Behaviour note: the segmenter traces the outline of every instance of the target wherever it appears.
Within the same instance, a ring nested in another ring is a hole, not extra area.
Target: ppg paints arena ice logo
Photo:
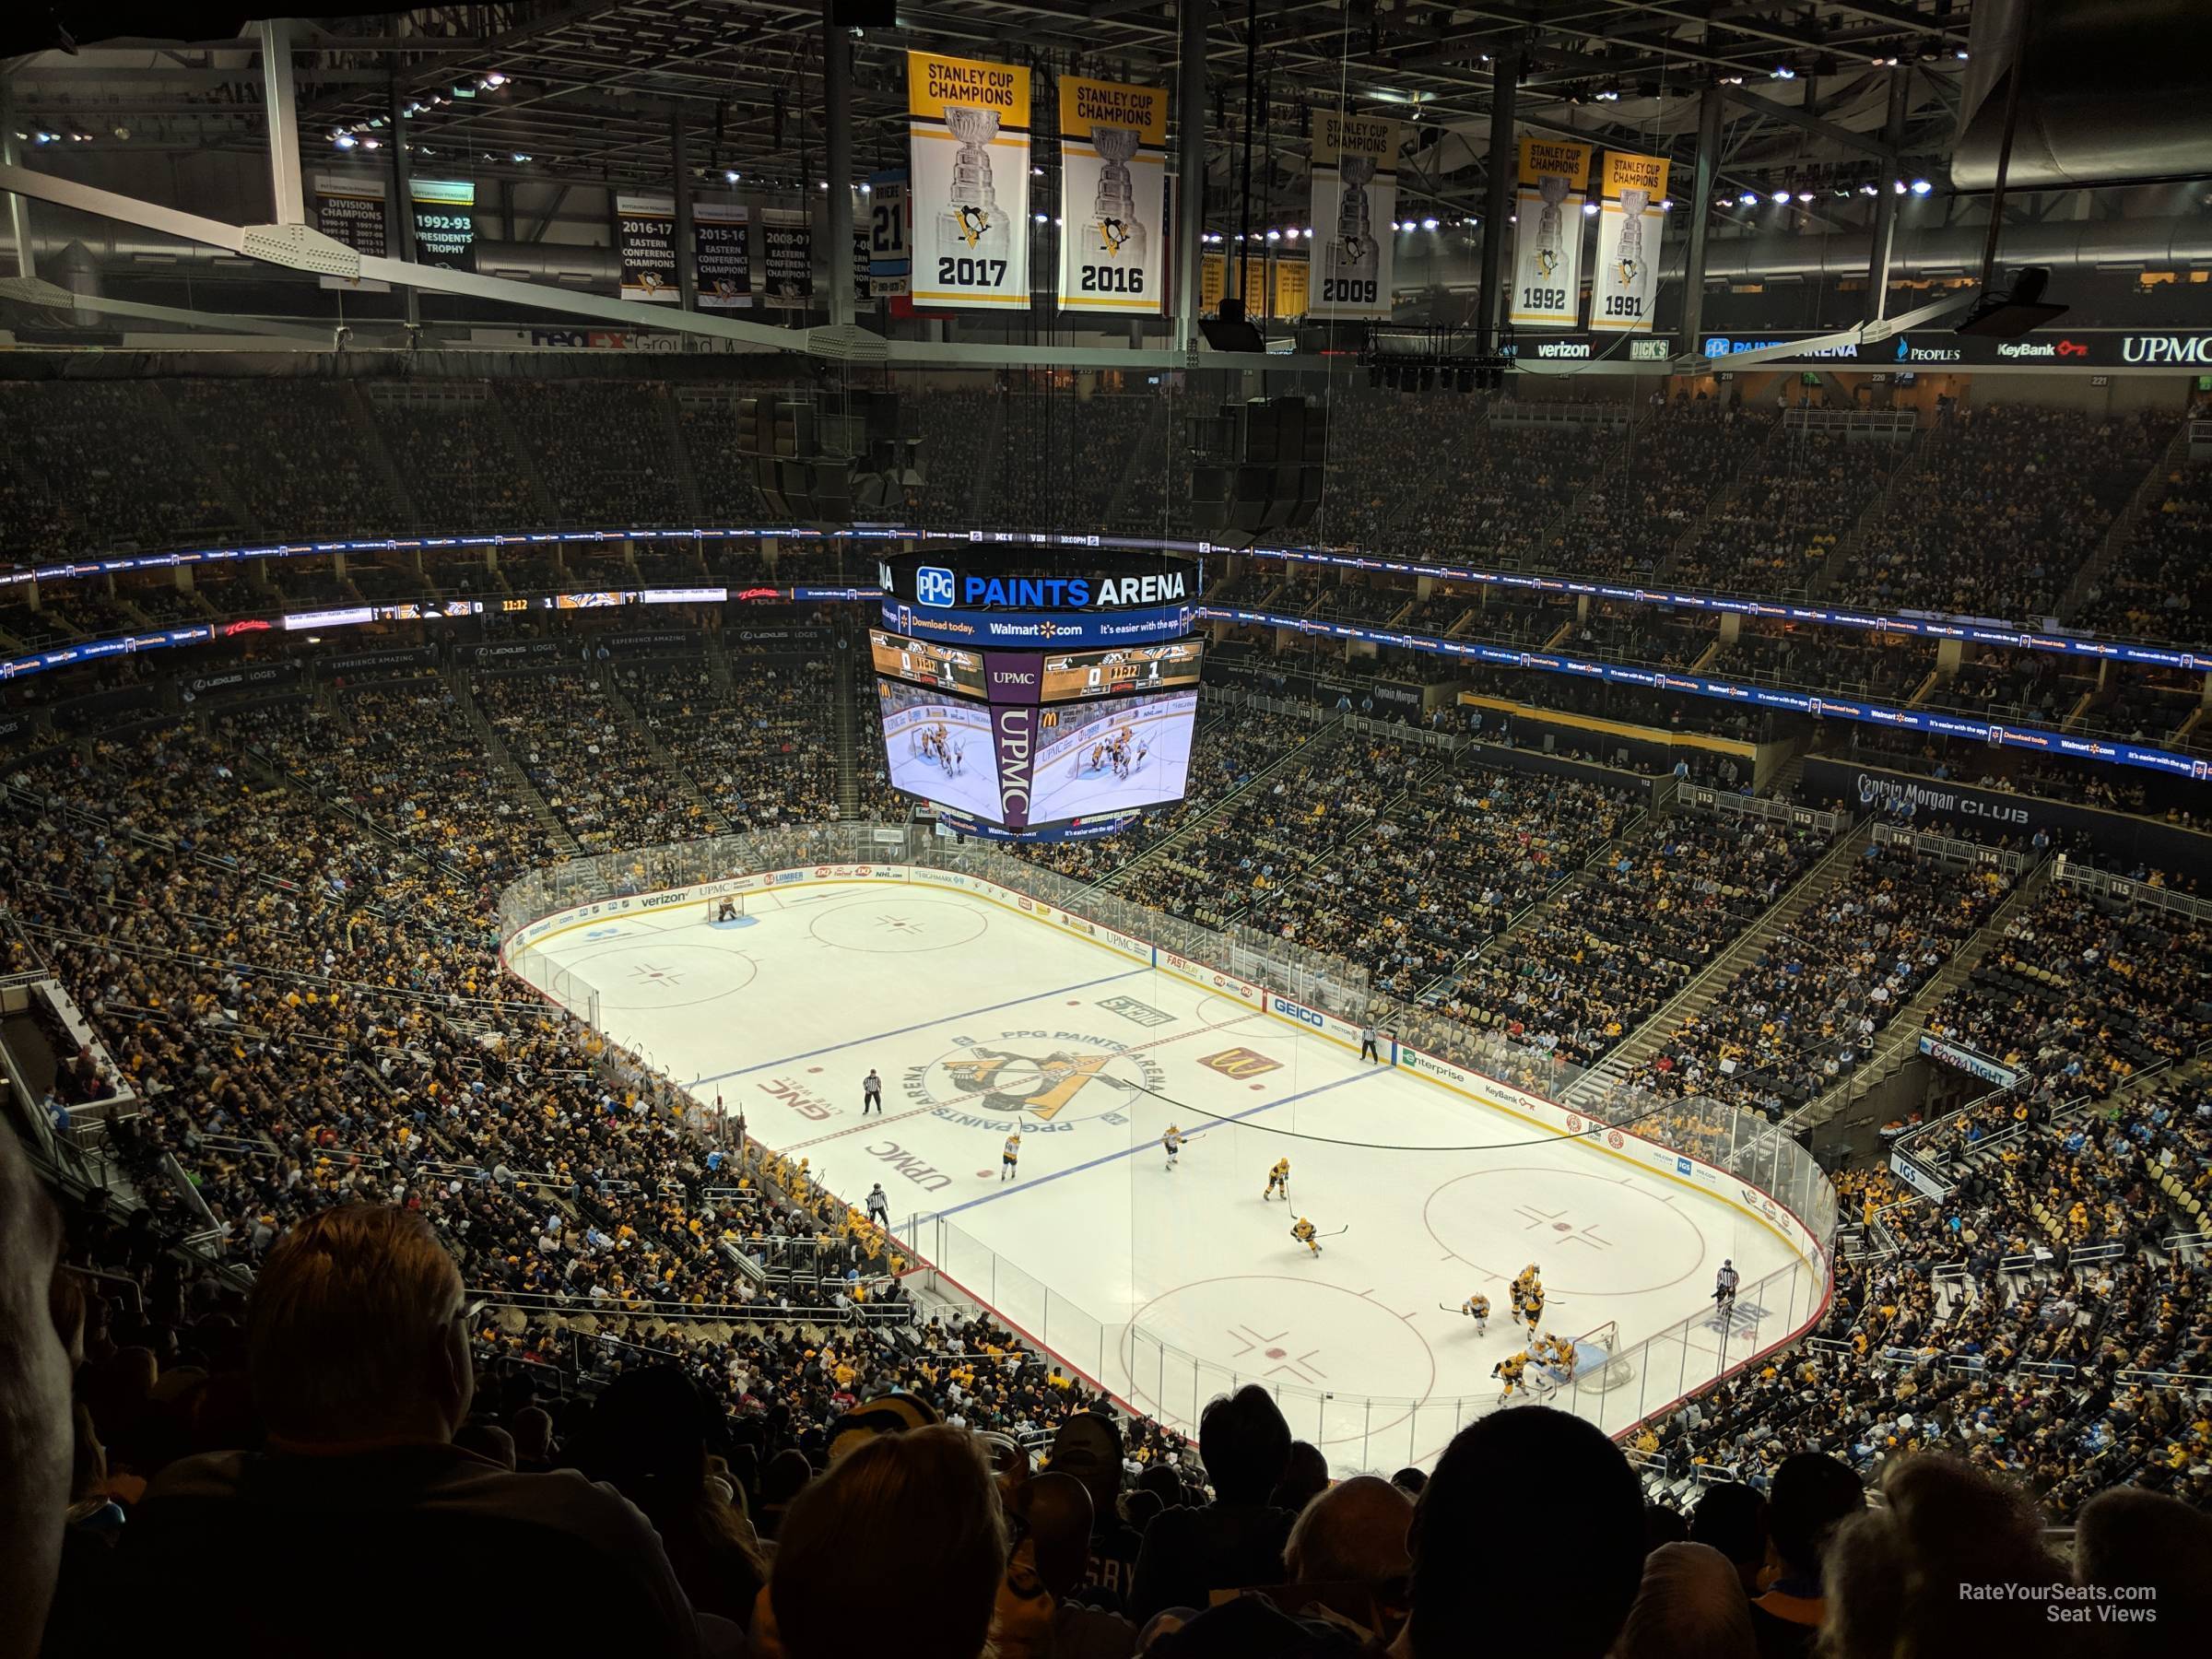
[[[935,1108],[933,1115],[948,1123],[1002,1133],[1012,1126],[1025,1133],[1063,1133],[1088,1120],[1122,1124],[1143,1090],[1160,1090],[1166,1083],[1165,1070],[1149,1057],[1113,1039],[1087,1033],[1032,1029],[1005,1031],[991,1041],[959,1036],[953,1051],[924,1065],[909,1069],[902,1082],[906,1097],[914,1106]]]

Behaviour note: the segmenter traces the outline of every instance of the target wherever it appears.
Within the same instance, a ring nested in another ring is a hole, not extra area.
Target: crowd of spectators
[[[2207,637],[2207,618],[2212,618],[2212,465],[2195,461],[2169,475],[2158,498],[2146,506],[2114,563],[2101,574],[2071,620],[2082,626],[2139,637],[2202,641]]]
[[[1882,606],[1906,604],[1951,613],[2033,624],[2053,614],[2075,571],[2099,549],[2105,532],[2147,474],[2171,433],[2171,418],[2147,412],[2126,418],[1993,403],[1960,414],[1926,437],[1908,487],[1895,494],[1888,515],[1869,528],[1835,589],[1837,598]]]
[[[488,386],[464,382],[429,386],[382,385],[372,382],[363,389],[377,433],[398,473],[414,511],[415,528],[432,534],[450,534],[464,526],[496,531],[527,526],[541,512]]]
[[[649,664],[617,670],[617,682],[676,766],[688,775],[712,808],[732,831],[834,818],[838,808],[835,667],[826,653],[787,657],[747,653],[728,657],[725,669],[678,662]]]
[[[354,407],[355,391],[345,382],[284,378],[263,380],[244,395],[233,382],[221,380],[183,380],[173,383],[173,394],[202,450],[232,483],[259,534],[293,538],[347,537],[397,524],[405,517],[364,442]]]
[[[1618,579],[1647,580],[1668,559],[1675,547],[1749,468],[1771,428],[1771,421],[1709,400],[1693,404],[1686,399],[1661,406],[1632,430],[1622,452],[1594,474],[1559,543],[1561,570]]]
[[[687,496],[685,458],[676,446],[677,425],[666,387],[647,382],[513,380],[496,382],[495,390],[518,441],[531,455],[558,516],[566,524],[594,527],[682,525],[698,516]],[[717,456],[716,465],[735,466],[735,456]]]
[[[98,557],[105,553],[202,545],[244,529],[197,458],[178,442],[174,416],[165,406],[162,388],[141,382],[30,381],[0,380],[0,427],[9,437],[0,454],[0,568]]]
[[[1833,887],[1819,895],[1633,1073],[1630,1081],[1653,1092],[1715,1099],[1779,1118],[1847,1080],[1896,1015],[1990,916],[2011,888],[2011,879],[1991,866],[1964,865],[1889,843],[1873,842]]]
[[[1735,487],[1691,544],[1682,549],[1667,574],[1683,586],[1713,591],[1765,594],[1800,592],[1813,586],[1837,546],[1882,488],[1899,454],[1833,433],[1785,426],[1761,446]]]
[[[599,661],[573,669],[476,673],[469,693],[509,755],[584,853],[666,844],[705,833],[704,811],[698,801],[675,789],[611,691],[612,670],[602,645]]]

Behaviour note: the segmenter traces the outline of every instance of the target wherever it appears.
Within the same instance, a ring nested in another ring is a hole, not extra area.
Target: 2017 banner
[[[385,181],[379,177],[316,175],[316,229],[364,256],[381,258],[388,256]],[[324,275],[318,285],[326,289],[380,292],[389,291],[390,285],[384,281]]]
[[[616,247],[618,260],[620,298],[627,300],[679,304],[681,294],[675,241],[675,203],[670,196],[616,195]]]
[[[1030,235],[1030,82],[1028,69],[910,51],[908,79],[914,233],[912,294],[917,303],[944,307],[996,310],[1025,308],[1030,303],[1028,255]]]
[[[1165,248],[1167,90],[1065,76],[1060,80],[1060,126],[1064,176],[1059,300],[1062,309],[1142,315],[1163,315],[1166,297]]]
[[[811,305],[813,280],[812,232],[803,210],[769,208],[761,211],[764,276],[762,302],[765,309],[804,311]]]
[[[749,210],[735,204],[695,203],[693,209],[693,249],[696,302],[701,311],[732,311],[750,308],[754,302],[751,279]]]
[[[1328,110],[1313,114],[1312,147],[1312,224],[1320,247],[1311,257],[1314,266],[1308,314],[1322,318],[1387,318],[1391,313],[1394,251],[1391,227],[1395,212],[1395,170],[1400,124],[1391,119],[1348,116]]]
[[[1515,262],[1508,320],[1513,324],[1571,328],[1578,322],[1584,194],[1587,186],[1592,146],[1524,135],[1519,146]]]
[[[1607,150],[1604,159],[1602,204],[1595,268],[1592,284],[1590,328],[1597,332],[1651,332],[1653,326],[1669,165],[1668,159]]]

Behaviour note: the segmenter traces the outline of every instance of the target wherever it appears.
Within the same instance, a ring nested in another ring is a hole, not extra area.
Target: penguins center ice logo
[[[1167,1074],[1158,1063],[1116,1040],[1076,1031],[1027,1030],[1004,1032],[992,1041],[959,1037],[953,1052],[907,1072],[904,1092],[915,1105],[935,1107],[939,1118],[1002,1131],[1010,1124],[1026,1129],[1063,1130],[1093,1119],[1120,1119],[1135,1103],[1141,1089],[1161,1090]]]

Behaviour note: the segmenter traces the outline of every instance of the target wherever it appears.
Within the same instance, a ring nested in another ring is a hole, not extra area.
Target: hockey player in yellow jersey
[[[1534,1336],[1539,1325],[1545,1303],[1542,1287],[1538,1284],[1524,1294],[1522,1305],[1522,1315],[1530,1335]]]
[[[1310,1219],[1300,1217],[1290,1230],[1293,1239],[1303,1244],[1314,1254],[1320,1254],[1323,1249],[1317,1241],[1315,1229]]]
[[[1526,1391],[1523,1377],[1528,1361],[1527,1353],[1518,1352],[1501,1360],[1494,1366],[1492,1375],[1501,1380],[1502,1387],[1499,1399],[1500,1403],[1508,1399],[1517,1387]]]
[[[1466,1300],[1463,1304],[1463,1314],[1473,1319],[1478,1335],[1487,1334],[1487,1321],[1490,1312],[1490,1301],[1487,1295],[1477,1293]]]
[[[1288,1197],[1288,1185],[1290,1165],[1288,1159],[1283,1156],[1271,1169],[1263,1196],[1265,1200],[1279,1195],[1287,1202]]]
[[[1020,1147],[1020,1134],[1018,1130],[1009,1134],[1005,1142],[1002,1152],[1002,1182],[1018,1178],[1018,1165]]]

